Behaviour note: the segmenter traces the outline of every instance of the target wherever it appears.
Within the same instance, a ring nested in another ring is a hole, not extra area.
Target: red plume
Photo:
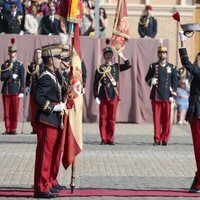
[[[11,44],[14,44],[15,42],[15,38],[11,38]]]
[[[174,20],[178,21],[179,23],[180,21],[180,15],[178,11],[176,11],[172,16]]]
[[[106,41],[105,41],[108,46],[110,43],[110,39],[107,38]]]
[[[145,10],[152,10],[152,6],[150,5],[146,5]]]

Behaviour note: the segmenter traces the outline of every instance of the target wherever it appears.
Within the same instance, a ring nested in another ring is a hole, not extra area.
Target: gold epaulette
[[[4,72],[12,69],[13,68],[13,64],[12,61],[9,65],[9,62],[8,62],[7,61],[3,63],[0,68],[0,72]],[[8,67],[4,69],[2,69],[2,65],[6,64],[7,62],[8,64]]]
[[[27,68],[27,72],[32,76],[36,74],[39,75],[39,65],[37,63],[35,70],[31,72],[29,70],[29,66],[31,66],[31,63],[30,63]]]

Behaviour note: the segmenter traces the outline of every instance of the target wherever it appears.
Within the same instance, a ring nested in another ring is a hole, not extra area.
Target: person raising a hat
[[[151,15],[152,6],[148,5],[146,5],[144,11],[143,9],[143,13],[139,20],[138,27],[138,32],[141,38],[147,37],[154,38],[155,38],[155,37],[157,33],[157,19]]]
[[[174,103],[177,89],[177,80],[178,82],[176,67],[172,64],[167,61],[167,47],[166,47],[162,45],[158,47],[158,61],[154,63],[150,64],[148,71],[146,75],[145,80],[150,87],[150,96],[152,107],[153,114],[154,130],[154,141],[153,145],[155,146],[160,145],[166,146],[168,143],[170,135],[170,129],[171,121],[170,117],[171,113],[171,103]]]
[[[122,52],[119,53],[120,58],[124,59],[124,64],[120,64],[120,66],[116,63],[112,63],[113,55],[113,51],[112,47],[108,45],[103,50],[103,55],[105,62],[105,63],[99,66],[96,71],[93,86],[93,91],[95,100],[98,105],[99,103],[99,125],[101,140],[101,145],[107,144],[112,145],[116,144],[115,143],[115,138],[114,133],[115,129],[116,119],[117,108],[119,100],[119,89],[118,91],[119,85],[119,73],[128,69],[131,67],[129,60],[125,58]],[[100,90],[99,88],[100,85]]]
[[[1,67],[1,81],[3,82],[3,86],[1,91],[3,100],[4,112],[4,118],[6,131],[2,134],[9,135],[7,134],[17,135],[16,131],[18,122],[19,106],[20,100],[24,95],[24,67],[22,63],[18,60],[17,59],[17,48],[15,44],[15,39],[13,38],[12,37],[11,42],[12,44],[8,47],[8,51],[9,59],[4,62]]]
[[[61,149],[62,129],[62,114],[65,109],[65,103],[62,102],[63,98],[62,93],[62,84],[59,80],[57,75],[61,60],[60,61],[60,57],[61,51],[60,44],[50,44],[42,47],[42,57],[45,68],[39,77],[35,93],[35,102],[39,108],[37,113],[36,120],[37,144],[35,165],[34,188],[34,198],[53,198],[57,197],[60,190],[66,189],[66,187],[59,184],[57,178],[60,162],[61,154],[60,147]]]

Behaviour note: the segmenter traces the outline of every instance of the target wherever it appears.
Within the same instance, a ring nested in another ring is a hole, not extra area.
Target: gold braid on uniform
[[[32,72],[31,73],[27,67],[27,72],[32,76],[37,74],[39,77],[39,65],[37,63],[35,70]]]
[[[108,73],[110,73],[111,69],[111,66],[109,65],[108,67],[104,67],[104,68],[100,66],[99,67],[99,68],[97,68],[98,73],[101,74],[102,74],[100,81],[105,77],[106,77],[107,72]],[[103,70],[104,71],[100,71],[100,68]]]
[[[4,72],[10,70],[14,69],[13,68],[13,63],[11,61],[10,65],[8,61],[8,67],[4,69],[3,70],[1,66],[0,68],[0,72]],[[7,63],[6,61],[5,65]]]

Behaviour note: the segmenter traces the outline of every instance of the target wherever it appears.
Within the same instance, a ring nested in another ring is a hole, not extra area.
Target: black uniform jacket
[[[36,62],[31,62],[28,66],[27,70],[26,79],[26,87],[30,87],[30,94],[33,95],[35,94],[36,86],[39,76],[44,70],[44,65],[43,63],[39,64],[34,63]]]
[[[192,64],[189,60],[186,48],[182,48],[178,50],[180,55],[182,65],[193,75],[193,78],[190,87],[189,107],[186,117],[186,120],[193,118],[199,118],[200,116],[200,69],[199,67]]]
[[[23,64],[19,61],[17,60],[12,63],[8,62],[10,61],[8,60],[4,62],[1,67],[1,81],[3,81],[3,84],[1,92],[3,94],[15,94],[24,93],[24,68]],[[13,74],[17,74],[18,75],[17,79],[13,79]]]
[[[140,37],[144,38],[143,37],[147,36],[153,38],[156,36],[157,32],[157,20],[152,16],[148,17],[146,16],[142,16],[140,19],[138,26],[138,32],[140,36]]]
[[[117,85],[114,86],[111,82],[107,75],[105,76],[104,77],[102,73],[103,71],[102,67],[106,66],[105,65],[101,65],[96,71],[94,80],[93,89],[94,96],[95,98],[98,97],[99,99],[106,100],[112,100],[117,95],[115,91],[114,87],[117,87]],[[112,65],[111,64],[111,69],[110,73],[114,79],[116,83],[118,82],[119,72],[118,68],[118,64],[116,63]],[[125,63],[120,65],[120,72],[129,69],[131,66],[129,60],[126,60]],[[100,84],[100,90],[98,90],[99,88],[99,82]]]
[[[170,63],[166,63],[166,65],[165,66],[161,66],[159,62],[158,62],[151,64],[149,67],[149,69],[145,78],[146,81],[151,87],[150,99],[155,100],[170,100],[168,99],[172,96],[176,96],[177,86],[177,81],[178,81],[177,77],[177,73],[176,69],[174,65]],[[152,86],[151,85],[152,78],[157,78],[157,84],[156,84]]]
[[[11,12],[7,13],[3,16],[2,25],[2,32],[8,33],[19,34],[20,32],[23,28],[23,17],[22,13],[18,12],[16,13],[15,17],[12,17],[11,13],[9,13]]]
[[[39,108],[37,113],[36,120],[37,121],[53,126],[58,128],[60,125],[60,112],[57,112],[53,111],[55,105],[60,103],[62,96],[61,91],[62,89],[56,76],[55,77],[55,73],[48,68],[45,68],[44,72],[41,74],[37,82],[36,92],[34,97],[35,101]]]

